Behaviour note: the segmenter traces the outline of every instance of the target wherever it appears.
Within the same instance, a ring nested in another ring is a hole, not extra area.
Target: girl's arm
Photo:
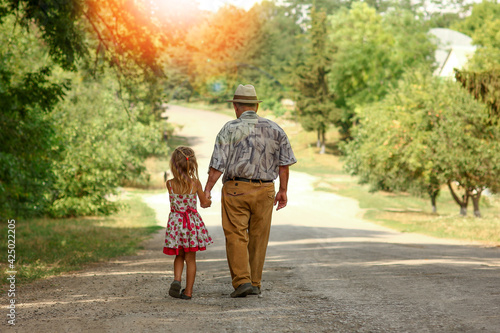
[[[198,179],[196,184],[197,190],[197,194],[200,200],[200,206],[203,208],[207,208],[211,206],[211,201],[210,199],[206,197],[205,192],[203,192],[203,190],[201,182]]]

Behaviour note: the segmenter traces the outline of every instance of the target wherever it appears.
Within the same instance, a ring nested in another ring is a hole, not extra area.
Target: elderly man
[[[209,167],[209,175],[204,191],[209,198],[211,190],[223,173],[222,206],[222,223],[226,240],[226,253],[234,290],[230,297],[244,297],[250,294],[261,295],[261,280],[270,231],[273,206],[277,204],[277,211],[287,205],[287,189],[289,174],[289,166],[297,162],[285,132],[275,123],[256,114],[260,102],[252,85],[239,85],[232,101],[237,119],[226,123],[217,136]],[[279,176],[279,190],[275,196],[274,180]]]

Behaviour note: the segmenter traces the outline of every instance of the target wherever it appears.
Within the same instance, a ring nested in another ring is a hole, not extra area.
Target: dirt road
[[[361,220],[357,202],[333,194],[312,191],[313,177],[292,171],[290,179],[288,207],[274,214],[270,241],[263,279],[263,297],[250,296],[242,299],[230,299],[229,294],[232,290],[225,257],[224,240],[219,218],[220,183],[213,191],[213,207],[200,211],[215,242],[207,251],[198,254],[198,271],[193,300],[185,301],[166,296],[172,277],[172,258],[161,254],[163,236],[161,232],[145,244],[145,249],[137,256],[125,257],[78,272],[41,281],[25,286],[19,291],[16,327],[7,327],[5,317],[0,330],[23,332],[314,332],[500,332],[500,249],[439,239],[413,234],[402,234]],[[168,111],[169,121],[185,125],[180,134],[187,136],[197,153],[200,165],[200,176],[204,182],[215,135],[228,117],[199,110],[171,107]],[[160,225],[164,225],[168,210],[168,198],[166,194],[145,197],[146,202],[156,209]]]

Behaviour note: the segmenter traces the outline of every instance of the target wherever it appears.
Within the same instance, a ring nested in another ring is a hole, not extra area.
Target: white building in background
[[[434,73],[434,75],[442,77],[454,77],[454,68],[463,69],[476,50],[476,46],[472,45],[472,39],[466,35],[453,30],[441,28],[434,28],[428,32],[436,37],[435,41],[437,44],[437,49],[435,55],[436,63],[437,67]]]

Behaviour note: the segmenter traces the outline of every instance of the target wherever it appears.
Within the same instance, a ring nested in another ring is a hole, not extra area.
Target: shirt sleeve
[[[291,145],[287,136],[285,132],[283,130],[280,142],[280,150],[279,165],[282,166],[291,165],[296,163],[297,161],[296,157],[294,155]]]
[[[214,148],[209,165],[209,167],[213,168],[221,172],[225,172],[227,165],[229,152],[228,131],[227,126],[224,126],[218,134],[215,143]]]

